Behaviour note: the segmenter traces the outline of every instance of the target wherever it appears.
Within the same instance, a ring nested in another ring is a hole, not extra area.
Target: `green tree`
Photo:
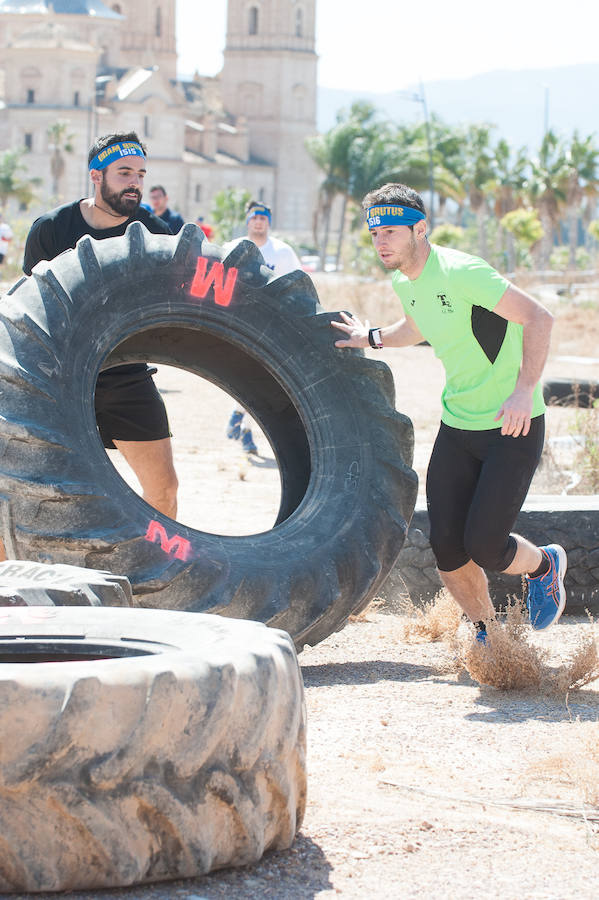
[[[371,165],[373,157],[368,151],[371,144],[376,141],[381,148],[381,130],[386,130],[384,123],[379,122],[376,109],[372,104],[362,101],[353,103],[349,111],[339,112],[336,125],[324,134],[306,140],[307,150],[324,174],[319,193],[319,205],[316,215],[314,234],[315,245],[319,247],[320,265],[324,266],[330,236],[332,208],[336,197],[342,198],[337,251],[338,262],[341,254],[347,215],[348,201],[358,194],[358,184],[363,185],[366,160]]]
[[[66,166],[64,154],[70,154],[74,152],[74,146],[72,142],[75,136],[73,133],[68,133],[69,124],[69,120],[59,120],[49,126],[46,131],[50,153],[50,169],[52,177],[52,193],[54,197],[59,197],[60,191],[60,182],[64,173]]]
[[[245,210],[252,197],[249,191],[244,189],[226,189],[220,191],[215,195],[211,212],[211,217],[215,232],[215,238],[217,242],[223,243],[230,240],[235,236],[235,230],[245,222]]]
[[[586,198],[588,208],[593,210],[599,190],[599,148],[595,141],[594,134],[581,139],[576,130],[565,152],[569,170],[566,183],[566,196],[565,201],[569,235],[569,263],[570,267],[576,267],[576,254],[579,222],[583,213],[583,203]]]
[[[486,222],[489,211],[488,199],[492,192],[492,185],[496,175],[494,154],[491,144],[491,132],[495,126],[487,124],[473,124],[466,128],[464,150],[464,169],[462,178],[470,209],[475,216],[477,225],[479,254],[484,258],[488,255],[486,231]]]
[[[538,210],[544,234],[539,244],[539,263],[542,268],[547,268],[560,215],[566,201],[568,181],[571,171],[563,141],[550,129],[544,136],[538,156],[531,161],[531,171],[524,187],[531,204]]]
[[[0,207],[4,211],[9,200],[13,198],[22,206],[27,207],[31,204],[35,197],[34,187],[41,183],[41,179],[25,177],[27,168],[23,161],[23,153],[11,150],[6,150],[0,153]]]
[[[494,202],[493,209],[496,218],[499,224],[497,231],[497,253],[507,252],[507,269],[512,271],[516,264],[516,258],[514,240],[514,234],[502,225],[503,217],[518,207],[522,201],[522,194],[526,178],[526,172],[528,165],[527,150],[523,147],[514,153],[508,142],[503,138],[498,141],[494,149],[494,174],[487,186],[493,197]]]
[[[500,220],[501,227],[507,231],[514,239],[519,247],[524,250],[526,254],[543,238],[543,227],[539,219],[537,211],[533,209],[521,207],[506,213]]]

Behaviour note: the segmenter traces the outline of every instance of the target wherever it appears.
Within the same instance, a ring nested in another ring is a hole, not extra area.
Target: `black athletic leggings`
[[[483,431],[471,431],[452,428],[442,423],[434,445],[427,473],[427,503],[430,522],[430,542],[440,571],[453,571],[472,560],[482,567],[492,571],[505,571],[514,559],[518,544],[510,533],[527,493],[542,452],[544,437],[544,415],[532,419],[530,430],[525,437],[502,436],[500,428]]]

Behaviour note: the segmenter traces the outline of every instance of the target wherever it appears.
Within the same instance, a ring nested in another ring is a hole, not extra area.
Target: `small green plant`
[[[442,223],[434,228],[430,236],[431,242],[444,247],[451,247],[457,249],[465,249],[466,242],[464,229],[450,223]]]

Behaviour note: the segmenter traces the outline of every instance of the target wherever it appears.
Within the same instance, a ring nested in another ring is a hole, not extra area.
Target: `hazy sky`
[[[498,3],[489,3],[484,0],[430,0],[407,3],[396,0],[371,0],[355,5],[345,0],[317,0],[317,51],[319,55],[318,84],[327,87],[389,92],[415,82],[467,77],[474,74],[499,69],[541,68],[599,61],[599,2],[595,0],[545,0],[502,0]],[[180,74],[192,74],[195,69],[206,75],[216,74],[222,66],[222,52],[225,40],[226,0],[177,0],[178,20],[177,30]],[[589,102],[594,102],[599,85],[589,86]]]

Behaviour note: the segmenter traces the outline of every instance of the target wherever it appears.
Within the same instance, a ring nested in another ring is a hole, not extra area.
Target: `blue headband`
[[[265,207],[253,207],[248,213],[246,217],[246,224],[249,220],[249,219],[257,215],[266,216],[270,224],[271,221],[271,213],[269,209]]]
[[[139,143],[130,141],[128,142],[119,142],[111,145],[101,150],[91,161],[88,166],[89,170],[101,170],[105,168],[113,162],[127,156],[140,156],[145,158],[145,155]]]
[[[367,210],[366,217],[366,221],[369,228],[384,226],[411,226],[426,218],[425,214],[416,209],[399,205],[389,205],[372,206]]]

